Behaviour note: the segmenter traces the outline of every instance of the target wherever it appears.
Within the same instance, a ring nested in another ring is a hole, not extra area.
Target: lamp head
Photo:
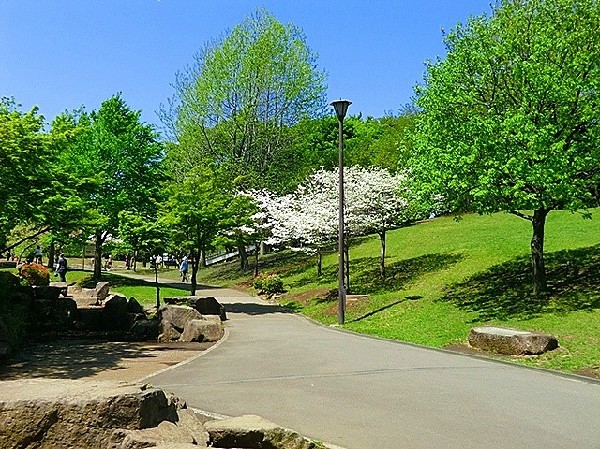
[[[352,102],[346,99],[341,99],[333,101],[329,104],[334,107],[337,117],[339,121],[343,121],[344,118],[347,112],[348,108],[352,103]]]

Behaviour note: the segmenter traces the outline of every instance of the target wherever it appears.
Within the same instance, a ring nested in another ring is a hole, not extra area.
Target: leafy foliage
[[[534,291],[542,291],[546,284],[543,257],[545,217],[549,211],[557,209],[575,210],[589,206],[593,202],[592,191],[600,182],[600,104],[596,98],[600,87],[600,35],[597,31],[600,15],[597,1],[549,0],[514,1],[504,0],[498,2],[491,15],[472,18],[464,25],[459,25],[446,36],[447,58],[428,65],[424,84],[417,87],[417,104],[423,111],[418,120],[417,134],[418,154],[411,164],[428,193],[441,193],[455,211],[472,210],[480,212],[534,210],[534,216],[528,216],[533,226],[532,253],[534,272]]]
[[[255,289],[259,291],[259,294],[265,294],[270,295],[284,292],[283,281],[278,275],[272,273],[270,274],[262,274],[257,277],[253,280],[252,284]]]
[[[308,48],[305,37],[297,27],[280,23],[266,10],[258,10],[226,35],[206,45],[196,57],[194,65],[184,73],[179,73],[175,85],[175,94],[171,110],[163,112],[163,121],[172,127],[178,144],[169,147],[169,157],[175,171],[181,175],[190,168],[207,160],[227,168],[231,180],[245,175],[249,188],[277,184],[281,175],[274,162],[284,160],[278,156],[289,145],[289,127],[306,117],[314,117],[320,115],[324,104],[324,75],[316,69],[316,57]]]

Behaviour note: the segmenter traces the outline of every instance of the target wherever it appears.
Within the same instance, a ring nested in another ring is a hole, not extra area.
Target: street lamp
[[[348,100],[339,99],[332,102],[331,105],[335,110],[338,119],[339,129],[338,139],[339,149],[339,216],[338,239],[338,324],[344,324],[345,318],[346,296],[346,292],[344,284],[344,191],[343,168],[343,121],[349,107],[352,103]]]

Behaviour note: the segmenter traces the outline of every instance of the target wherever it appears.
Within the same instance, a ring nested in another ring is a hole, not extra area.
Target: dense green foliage
[[[116,237],[119,229],[119,212],[128,211],[145,220],[156,220],[156,210],[161,191],[161,183],[164,178],[162,168],[163,146],[159,143],[157,134],[151,126],[140,122],[140,112],[131,110],[119,94],[103,102],[98,111],[67,116],[61,123],[71,123],[74,129],[78,128],[73,138],[64,142],[59,158],[64,168],[80,180],[86,180],[87,189],[80,192],[80,197],[84,201],[88,219],[81,223],[81,235],[85,238],[93,234],[96,247],[95,254],[95,277],[100,278],[102,250],[103,245],[109,237]]]
[[[175,87],[174,109],[162,115],[164,119],[172,128],[178,144],[170,147],[171,163],[179,174],[207,160],[226,168],[232,180],[240,176],[245,176],[249,187],[277,186],[280,176],[275,161],[281,161],[280,153],[289,145],[289,127],[307,117],[319,116],[324,108],[324,75],[316,68],[316,58],[306,44],[306,40],[300,29],[291,24],[281,24],[267,11],[259,10],[222,37],[206,45],[196,57],[194,65],[187,71],[178,75]]]
[[[412,164],[426,191],[443,195],[454,211],[473,210],[481,212],[533,210],[533,214],[525,217],[532,221],[533,235],[531,243],[534,279],[533,288],[536,294],[546,289],[544,261],[544,225],[548,212],[558,209],[577,210],[593,204],[592,191],[600,182],[600,106],[597,93],[600,89],[600,8],[596,0],[537,0],[523,1],[503,0],[497,4],[491,16],[476,17],[457,27],[446,36],[447,58],[428,65],[424,84],[417,88],[417,103],[423,110],[418,123],[418,153]]]

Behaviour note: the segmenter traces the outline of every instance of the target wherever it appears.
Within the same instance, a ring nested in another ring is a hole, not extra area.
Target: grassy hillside
[[[470,329],[476,325],[491,324],[552,333],[558,337],[561,348],[545,356],[516,358],[519,363],[600,375],[600,246],[600,227],[597,220],[584,220],[580,215],[553,211],[549,216],[546,231],[546,259],[550,289],[549,295],[543,298],[531,298],[529,246],[531,227],[529,222],[509,214],[495,214],[491,216],[466,215],[458,222],[451,217],[442,217],[390,232],[388,238],[385,279],[379,278],[378,265],[380,245],[378,237],[355,239],[350,251],[351,293],[369,295],[368,299],[348,302],[345,327],[354,331],[436,347],[464,344]],[[261,257],[262,272],[275,272],[283,277],[288,293],[280,300],[290,307],[325,324],[335,324],[337,315],[336,284],[337,254],[333,252],[324,257],[322,278],[316,276],[315,258],[287,252]],[[251,276],[242,276],[234,264],[200,271],[200,282],[247,286]]]

